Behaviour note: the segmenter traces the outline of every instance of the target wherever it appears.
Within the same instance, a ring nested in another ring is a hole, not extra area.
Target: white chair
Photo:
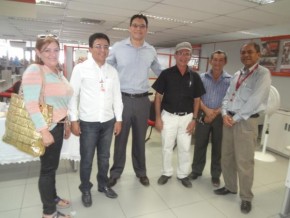
[[[262,146],[262,151],[259,151],[255,152],[255,159],[266,162],[273,162],[276,160],[274,156],[270,154],[267,154],[266,151],[267,144],[269,133],[269,119],[272,114],[277,110],[279,109],[280,105],[280,97],[279,93],[275,87],[273,86],[271,86],[269,95],[267,107],[265,111],[265,116],[263,128],[262,133],[264,133],[264,137],[262,137],[263,147]]]

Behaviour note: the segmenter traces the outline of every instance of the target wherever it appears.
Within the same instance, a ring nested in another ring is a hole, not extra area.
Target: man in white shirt
[[[98,169],[97,173],[98,191],[103,192],[108,198],[116,198],[117,194],[108,186],[108,177],[110,150],[113,132],[115,136],[119,134],[121,130],[122,115],[123,107],[118,74],[115,68],[105,62],[108,55],[110,42],[108,36],[102,33],[95,33],[89,37],[89,50],[92,56],[82,63],[76,65],[73,70],[70,83],[75,91],[70,104],[70,117],[72,125],[72,133],[77,136],[80,136],[80,153],[81,157],[80,166],[80,177],[81,183],[79,187],[82,193],[82,202],[85,207],[90,207],[92,204],[91,192],[90,191],[93,185],[90,181],[92,166],[95,150],[97,154],[97,165]]]

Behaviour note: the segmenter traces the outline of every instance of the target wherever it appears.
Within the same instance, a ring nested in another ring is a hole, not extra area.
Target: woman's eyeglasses
[[[44,38],[50,37],[56,39],[58,39],[58,36],[54,34],[40,34],[36,37],[40,39],[46,39]]]

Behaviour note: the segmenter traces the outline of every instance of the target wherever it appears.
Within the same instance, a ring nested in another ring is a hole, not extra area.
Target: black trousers
[[[211,140],[212,149],[211,154],[211,176],[214,178],[219,178],[221,174],[221,145],[222,141],[223,123],[222,115],[218,115],[211,123],[205,123],[203,124],[198,122],[196,127],[195,134],[195,143],[193,159],[192,167],[192,171],[199,174],[202,174],[206,163],[206,156],[209,140]]]
[[[56,204],[55,199],[57,195],[55,183],[56,171],[59,164],[60,154],[63,142],[64,128],[64,123],[59,123],[51,132],[54,138],[55,142],[48,147],[47,147],[44,155],[40,157],[41,165],[39,181],[38,183],[40,195],[43,206],[43,213],[48,215],[54,213],[56,210]]]
[[[147,96],[138,98],[133,98],[126,96],[122,95],[122,98],[124,107],[122,117],[122,130],[120,134],[115,138],[114,155],[114,161],[113,165],[110,170],[110,176],[113,178],[119,178],[124,170],[126,159],[126,150],[130,129],[132,129],[132,153],[131,151],[133,168],[137,177],[146,176],[146,169],[145,146],[145,140],[147,128],[147,121],[149,117],[150,105],[150,101]]]

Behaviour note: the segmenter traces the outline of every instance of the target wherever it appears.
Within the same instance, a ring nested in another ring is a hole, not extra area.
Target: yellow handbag
[[[10,103],[8,110],[5,125],[5,133],[2,139],[5,142],[14,146],[20,150],[29,154],[35,157],[42,156],[45,152],[45,147],[43,144],[41,133],[37,132],[28,112],[27,112],[22,95],[12,93]],[[53,110],[53,106],[44,103],[40,103],[40,109],[43,116],[48,126],[52,125]],[[43,87],[45,83],[43,79],[42,93],[44,89]],[[40,97],[44,98],[43,97],[43,92]]]

